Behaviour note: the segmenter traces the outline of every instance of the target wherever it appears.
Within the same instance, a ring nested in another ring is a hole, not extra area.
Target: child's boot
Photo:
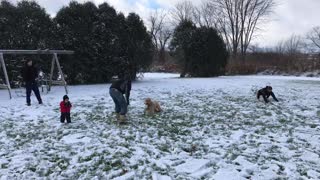
[[[120,114],[118,113],[116,113],[116,119],[119,120],[120,120]]]
[[[127,121],[127,117],[124,115],[120,115],[119,118],[119,123],[125,123]]]

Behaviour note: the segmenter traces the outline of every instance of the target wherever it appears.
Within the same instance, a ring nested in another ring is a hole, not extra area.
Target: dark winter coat
[[[26,65],[22,71],[22,75],[24,82],[28,83],[35,82],[36,78],[38,78],[38,69],[34,66],[33,65],[31,66]]]
[[[271,95],[272,96],[274,100],[278,102],[278,99],[277,99],[272,91],[268,91],[267,88],[268,90],[268,86],[264,88],[259,90],[257,94],[257,98],[259,99],[261,95],[266,103],[270,102],[269,101],[268,99]]]
[[[116,89],[123,94],[125,94],[128,106],[129,104],[129,100],[131,88],[132,85],[131,80],[130,80],[116,79],[118,80],[114,80],[111,85],[110,88],[112,88]]]

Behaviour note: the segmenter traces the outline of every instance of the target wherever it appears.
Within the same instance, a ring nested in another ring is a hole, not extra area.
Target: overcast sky
[[[271,46],[275,45],[279,41],[285,39],[289,37],[293,34],[298,35],[303,35],[307,32],[314,26],[320,26],[320,0],[275,0],[278,4],[272,17],[272,21],[264,26],[263,25],[263,30],[260,34],[260,36],[255,39],[253,43],[257,43],[261,46]],[[118,11],[120,11],[126,14],[129,12],[135,12],[141,16],[146,21],[151,11],[157,9],[169,9],[173,7],[176,3],[183,0],[91,0],[98,5],[104,2],[107,2],[111,5]],[[47,12],[53,16],[55,15],[59,8],[68,4],[71,0],[37,0],[42,7],[46,8]],[[201,3],[201,0],[192,0],[193,3],[197,4]],[[85,2],[89,0],[76,0],[79,2]],[[16,2],[16,0],[11,0],[12,2]]]

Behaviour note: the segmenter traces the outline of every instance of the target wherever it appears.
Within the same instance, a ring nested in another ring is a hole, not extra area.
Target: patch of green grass
[[[319,125],[315,124],[312,124],[311,123],[310,128],[315,128]]]
[[[272,113],[268,111],[266,111],[264,112],[265,116],[272,116]]]
[[[8,167],[8,163],[5,163],[1,164],[1,169],[7,169]]]
[[[288,138],[286,142],[289,143],[293,143],[294,139],[292,138]]]
[[[279,122],[283,124],[287,122],[286,119],[281,118],[280,120],[279,118]]]

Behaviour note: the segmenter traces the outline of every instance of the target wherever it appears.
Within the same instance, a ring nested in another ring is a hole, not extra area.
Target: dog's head
[[[149,106],[153,103],[152,102],[151,98],[146,98],[144,104],[145,102],[145,105]]]

